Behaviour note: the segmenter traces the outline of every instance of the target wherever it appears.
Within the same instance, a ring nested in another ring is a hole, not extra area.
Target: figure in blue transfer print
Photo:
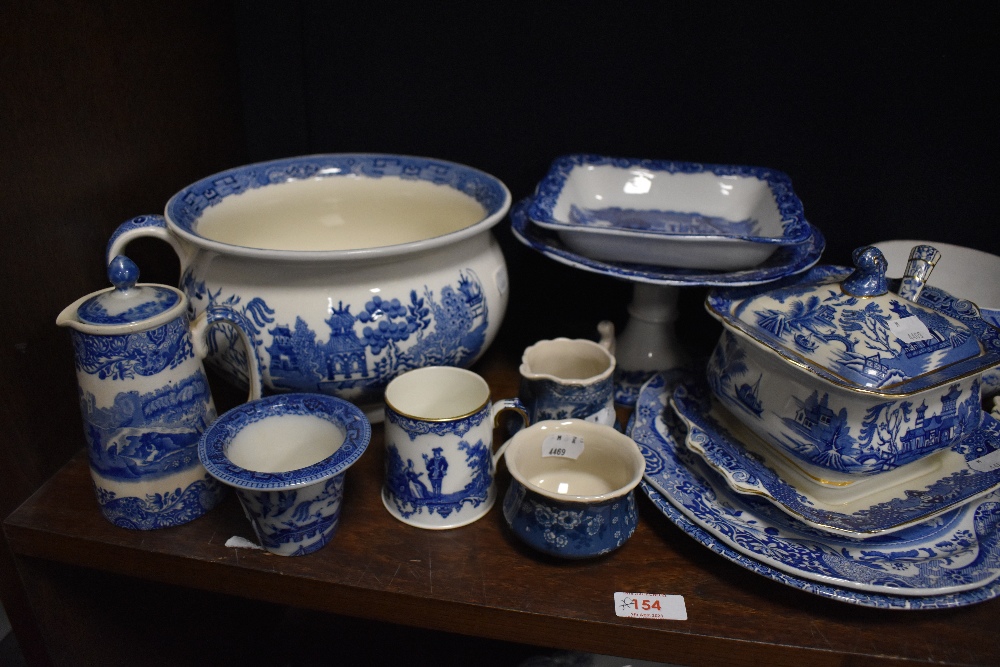
[[[429,458],[427,454],[422,455],[424,460],[425,466],[428,472],[428,477],[431,482],[433,495],[439,497],[442,495],[442,483],[448,468],[448,462],[442,455],[443,450],[439,446],[432,449],[433,456]]]
[[[491,456],[489,447],[480,440],[470,443],[463,440],[458,445],[459,450],[465,453],[465,465],[471,472],[471,478],[464,488],[445,494],[442,489],[442,481],[450,465],[441,448],[432,448],[432,456],[423,454],[424,472],[418,472],[412,459],[403,460],[396,446],[391,444],[387,447],[385,465],[386,484],[393,494],[392,500],[403,517],[408,517],[423,511],[445,517],[460,510],[466,503],[476,508],[488,499],[491,480]],[[431,485],[430,490],[421,478],[426,473]]]
[[[404,491],[404,496],[407,493],[415,499],[423,499],[429,497],[429,493],[426,486],[420,478],[424,473],[419,473],[415,471],[412,459],[407,459],[407,465],[402,471],[403,478],[405,479],[405,483],[399,487]]]

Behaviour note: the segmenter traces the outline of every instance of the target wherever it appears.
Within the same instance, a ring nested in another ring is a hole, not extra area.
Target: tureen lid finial
[[[853,258],[856,269],[842,284],[842,288],[845,293],[858,297],[879,296],[888,293],[888,286],[886,278],[887,261],[881,251],[873,246],[865,246],[854,250]]]

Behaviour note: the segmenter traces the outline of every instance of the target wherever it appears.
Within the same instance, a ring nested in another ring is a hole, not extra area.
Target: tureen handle
[[[911,301],[916,301],[925,285],[932,270],[941,257],[941,253],[935,248],[929,245],[917,245],[911,250],[904,274],[897,294]]]

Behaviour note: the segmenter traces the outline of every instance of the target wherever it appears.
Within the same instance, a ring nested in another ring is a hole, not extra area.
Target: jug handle
[[[511,399],[502,399],[495,402],[491,408],[491,412],[494,428],[500,427],[500,415],[507,410],[512,410],[520,416],[523,422],[523,427],[527,427],[530,423],[530,419],[526,408],[519,398],[513,398]],[[504,442],[492,456],[492,463],[494,470],[511,440],[509,439]]]
[[[192,338],[194,342],[196,355],[202,359],[206,357],[208,353],[207,337],[212,326],[219,322],[224,322],[229,324],[237,331],[246,350],[249,362],[248,375],[249,393],[248,402],[262,398],[263,386],[261,370],[262,366],[256,339],[247,332],[255,330],[243,314],[227,306],[221,305],[211,305],[192,322]]]
[[[109,239],[106,248],[106,260],[108,264],[117,256],[124,253],[124,249],[131,241],[141,237],[151,237],[165,241],[173,248],[180,261],[180,270],[182,275],[186,270],[193,255],[167,227],[165,219],[162,215],[153,214],[134,217],[118,226]]]
[[[605,348],[610,354],[615,355],[616,342],[615,331],[615,326],[613,322],[609,320],[604,320],[598,323],[597,328],[599,336],[598,344]]]

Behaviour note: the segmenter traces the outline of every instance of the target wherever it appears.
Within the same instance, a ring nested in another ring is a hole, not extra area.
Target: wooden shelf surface
[[[208,514],[184,526],[148,532],[121,530],[102,519],[93,496],[85,452],[80,452],[4,522],[4,528],[13,552],[19,557],[39,559],[175,585],[312,610],[514,642],[685,664],[837,665],[842,664],[1000,664],[1000,603],[994,601],[949,610],[903,611],[869,609],[822,598],[764,579],[710,552],[673,525],[640,493],[640,523],[632,539],[618,551],[596,560],[574,562],[545,558],[526,548],[505,530],[499,504],[475,524],[449,531],[423,531],[398,522],[383,508],[379,494],[382,475],[382,427],[376,424],[370,448],[348,473],[340,529],[328,546],[306,557],[283,558],[255,550],[225,547],[230,536],[253,537],[248,524],[233,495]],[[683,595],[689,619],[681,621],[618,618],[612,599],[615,591]],[[494,352],[474,368],[490,381],[495,398],[515,394],[518,383],[513,360]],[[508,478],[502,464],[498,475],[501,497]]]

